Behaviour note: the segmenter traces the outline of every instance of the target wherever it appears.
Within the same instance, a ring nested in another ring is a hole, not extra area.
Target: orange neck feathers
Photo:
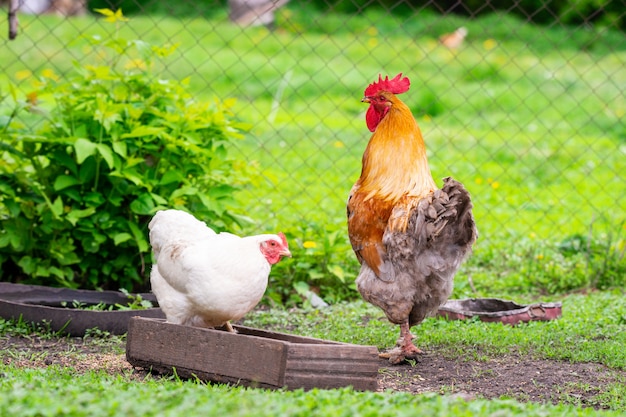
[[[373,197],[395,203],[405,195],[422,197],[437,189],[428,165],[425,145],[421,132],[409,108],[400,100],[391,93],[383,93],[391,105],[388,112],[382,119],[376,128],[365,150],[362,161],[362,170],[359,182],[361,191],[367,195],[366,200]]]

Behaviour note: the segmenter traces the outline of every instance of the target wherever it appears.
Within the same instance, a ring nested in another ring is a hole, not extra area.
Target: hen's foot
[[[239,333],[232,327],[231,323],[227,321],[224,325],[216,327],[216,329],[222,330],[225,331],[232,333]]]

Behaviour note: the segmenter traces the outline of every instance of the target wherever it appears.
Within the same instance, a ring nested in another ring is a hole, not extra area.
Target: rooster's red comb
[[[387,75],[384,80],[380,74],[378,81],[373,83],[369,85],[365,91],[364,96],[371,96],[381,91],[386,91],[395,94],[400,94],[405,92],[409,90],[410,84],[410,80],[406,77],[402,78],[402,72],[396,76],[391,81]]]

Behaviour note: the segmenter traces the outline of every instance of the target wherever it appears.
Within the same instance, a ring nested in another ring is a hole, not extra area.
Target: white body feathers
[[[217,234],[203,223],[188,213],[176,210],[158,211],[149,224],[150,240],[155,258],[150,277],[152,289],[169,322],[180,324],[204,327],[213,327],[225,325],[229,320],[238,320],[256,306],[261,299],[267,287],[271,265],[260,249],[261,243],[277,235],[261,235],[242,238],[228,233]]]

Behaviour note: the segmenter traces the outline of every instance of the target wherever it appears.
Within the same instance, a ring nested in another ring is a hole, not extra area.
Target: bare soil
[[[457,395],[467,399],[509,397],[522,401],[562,403],[570,403],[585,407],[602,408],[596,396],[606,390],[606,386],[612,382],[625,380],[626,372],[613,370],[599,364],[585,363],[571,363],[558,361],[533,359],[514,354],[486,358],[480,361],[468,360],[464,358],[449,359],[436,352],[427,352],[416,362],[393,366],[381,359],[378,381],[379,391],[393,390],[417,394],[430,392]],[[142,380],[148,375],[144,369],[135,369],[126,361],[124,352],[125,346],[121,339],[59,338],[19,337],[9,336],[0,339],[0,361],[20,367],[68,366],[80,373],[92,370],[102,370],[113,375],[122,374],[131,379]]]

